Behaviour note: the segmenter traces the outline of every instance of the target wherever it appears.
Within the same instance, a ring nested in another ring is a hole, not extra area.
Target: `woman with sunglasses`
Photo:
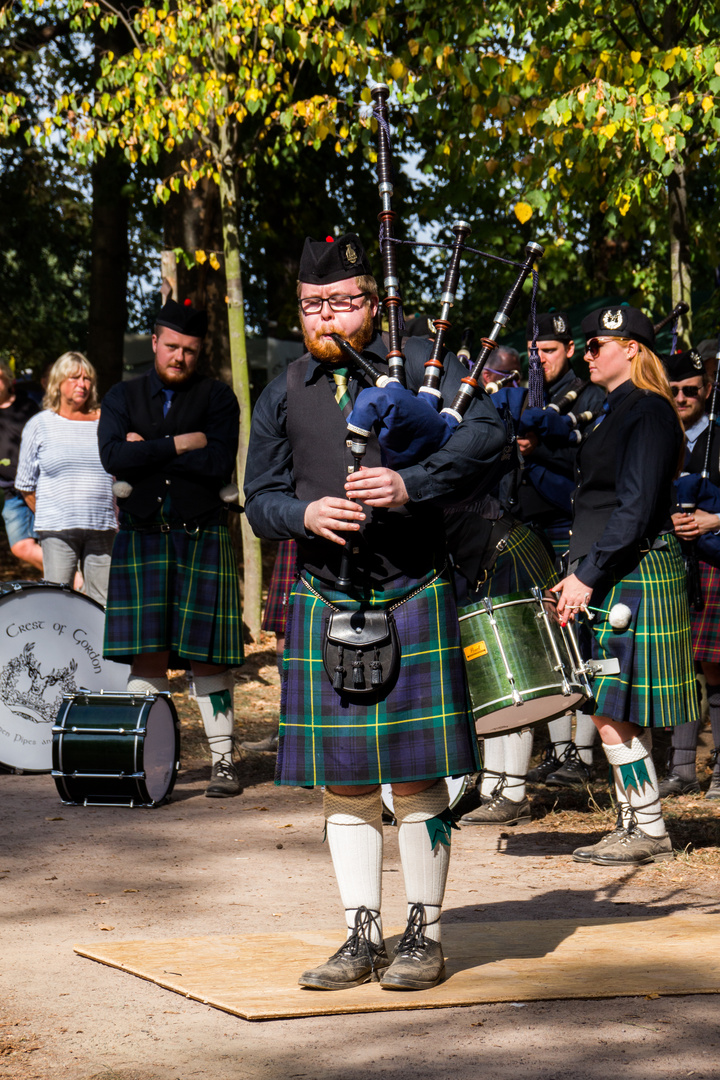
[[[575,861],[609,865],[639,865],[673,857],[672,846],[663,822],[656,774],[651,755],[651,729],[696,719],[697,709],[684,564],[672,528],[672,482],[682,464],[684,449],[683,429],[662,364],[656,355],[653,325],[642,312],[628,306],[593,311],[582,322],[591,381],[608,392],[603,414],[582,444],[577,458],[569,575],[556,586],[560,621],[567,622],[583,611],[592,617],[593,658],[615,662],[616,674],[602,672],[594,682],[595,722],[614,776],[619,808],[617,828],[596,845],[575,850]]]

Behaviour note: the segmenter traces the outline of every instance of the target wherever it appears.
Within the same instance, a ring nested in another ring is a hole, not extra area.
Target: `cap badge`
[[[610,309],[603,313],[601,320],[603,327],[608,330],[618,330],[623,324],[623,313],[621,309],[614,310]]]
[[[557,333],[564,334],[567,330],[567,326],[564,319],[560,316],[553,316],[553,325],[554,329]]]
[[[690,356],[693,367],[697,370],[702,370],[703,366],[703,361],[701,357],[695,350],[691,350]]]
[[[353,244],[347,244],[345,252],[345,257],[347,261],[350,265],[354,265],[358,260],[358,255],[355,248]]]

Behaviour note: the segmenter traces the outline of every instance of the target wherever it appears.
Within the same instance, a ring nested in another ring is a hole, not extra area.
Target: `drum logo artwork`
[[[82,691],[116,691],[125,689],[128,667],[105,660],[102,655],[104,611],[101,606],[82,594],[48,583],[1,583],[0,588],[0,765],[18,770],[44,772],[52,769],[52,728],[62,704],[63,695],[74,695]]]
[[[52,723],[57,715],[64,693],[75,693],[77,689],[74,676],[77,669],[77,663],[73,658],[62,668],[53,667],[48,674],[43,675],[40,665],[34,654],[35,642],[27,642],[19,655],[12,658],[0,669],[0,697],[13,714],[22,716],[36,723]]]

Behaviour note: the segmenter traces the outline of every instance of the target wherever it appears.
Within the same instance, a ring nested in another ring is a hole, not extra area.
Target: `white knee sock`
[[[638,825],[642,831],[653,837],[662,837],[666,835],[665,825],[663,821],[656,773],[650,752],[652,737],[651,730],[645,729],[640,736],[633,737],[630,741],[615,745],[602,744],[609,763],[613,766],[616,788],[635,815]]]
[[[505,755],[505,766],[506,784],[503,790],[502,794],[511,801],[519,803],[525,798],[526,786],[526,777],[532,753],[533,737],[532,731],[528,729],[510,733],[506,736]]]
[[[148,677],[129,674],[127,681],[127,693],[154,694],[169,692],[169,678],[166,676]]]
[[[505,771],[505,749],[508,736],[504,735],[485,739],[483,745],[483,766],[480,791],[482,796],[491,797],[495,789],[503,778]]]
[[[572,719],[571,715],[567,714],[547,722],[547,727],[550,740],[553,745],[555,755],[561,762],[571,743],[572,735]]]
[[[439,781],[432,787],[411,795],[393,795],[394,810],[398,823],[398,838],[408,906],[408,918],[413,904],[422,903],[426,909],[426,922],[422,930],[426,937],[439,942],[441,938],[440,919],[450,857],[450,838],[446,836],[447,843],[438,841],[433,848],[427,823],[438,817],[449,806],[449,796],[445,779]],[[438,828],[442,828],[442,823],[438,823]]]
[[[216,674],[194,676],[196,700],[200,711],[211,752],[213,766],[223,759],[228,763],[232,762],[234,716],[233,701],[234,679],[231,670]]]
[[[597,729],[590,715],[577,710],[575,714],[576,726],[575,737],[574,741],[580,758],[583,763],[588,766],[592,766],[593,760],[593,746],[597,733]]]
[[[379,787],[371,793],[359,795],[341,795],[325,790],[323,807],[326,820],[327,838],[346,919],[348,938],[353,931],[357,909],[365,906],[374,916],[370,926],[370,938],[376,944],[382,943],[381,901],[383,845],[381,792]]]

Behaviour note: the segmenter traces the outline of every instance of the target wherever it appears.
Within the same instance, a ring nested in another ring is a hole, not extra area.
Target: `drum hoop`
[[[479,605],[473,610],[458,616],[458,621],[460,622],[479,615],[488,615],[506,608],[527,604],[531,604],[540,607],[545,603],[557,604],[557,599],[553,597],[545,597],[541,600],[535,597],[526,597],[526,598],[509,601],[505,601],[501,603],[494,603],[490,597],[492,607],[491,612],[483,606]]]
[[[7,590],[0,590],[0,604],[10,597],[17,596],[29,591],[55,591],[70,596],[76,596],[105,612],[105,607],[98,601],[84,593],[74,589],[67,585],[60,583],[42,580],[34,581],[5,582],[1,584],[8,586]]]

